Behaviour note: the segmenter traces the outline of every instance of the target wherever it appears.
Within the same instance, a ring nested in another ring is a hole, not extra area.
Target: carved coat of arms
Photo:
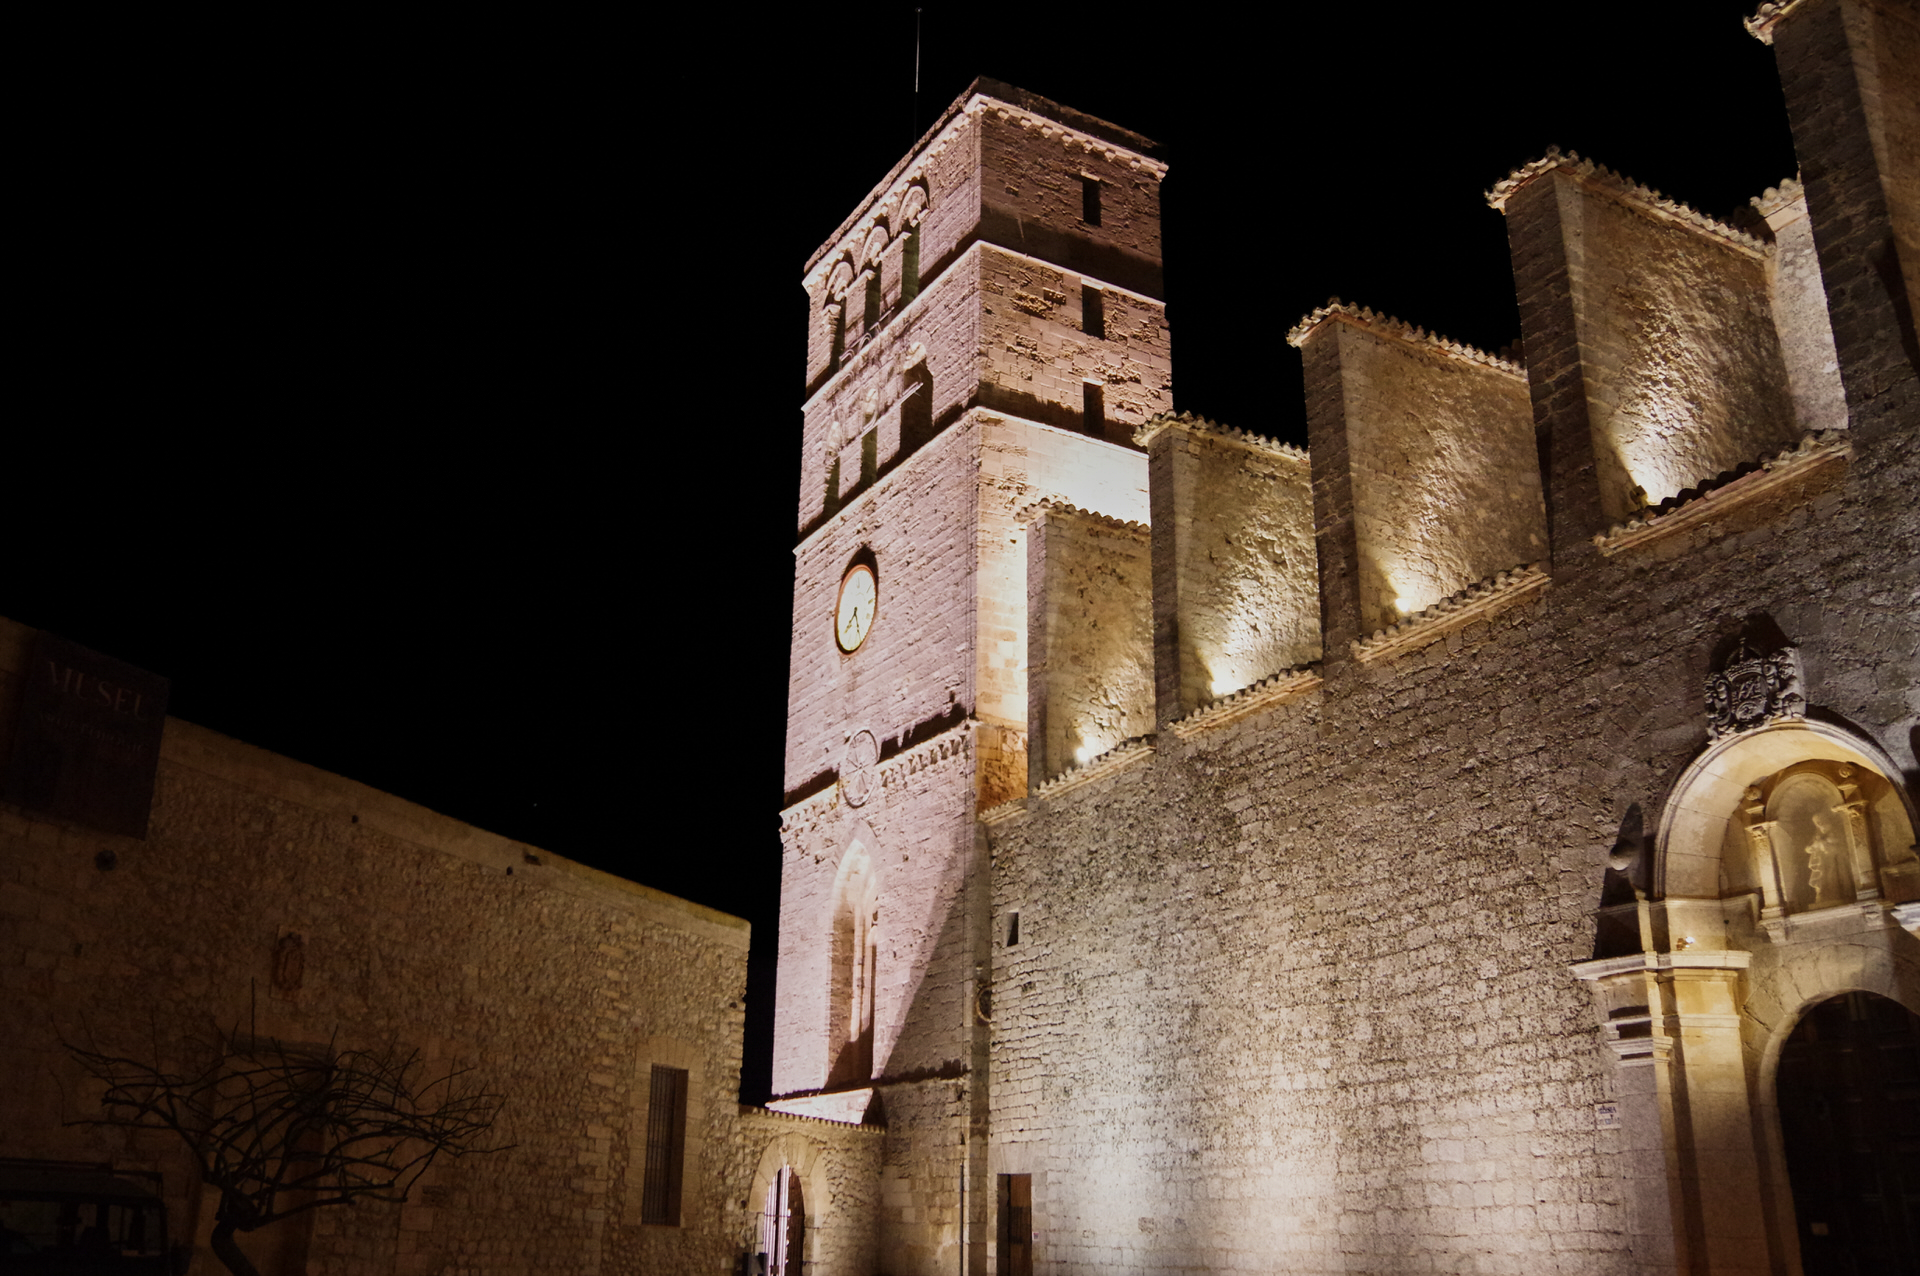
[[[1708,675],[1704,688],[1710,739],[1717,739],[1779,720],[1804,718],[1805,700],[1798,650],[1790,645],[1768,652],[1758,651],[1743,639],[1739,642],[1721,669]]]

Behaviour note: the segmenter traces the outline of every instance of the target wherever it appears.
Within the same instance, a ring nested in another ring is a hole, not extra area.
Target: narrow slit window
[[[1082,173],[1081,177],[1083,205],[1082,212],[1082,220],[1087,226],[1096,227],[1101,226],[1101,190],[1103,183],[1097,178]]]
[[[860,481],[863,486],[874,481],[877,473],[877,429],[870,429],[863,435],[861,443],[861,468]]]
[[[920,226],[916,224],[908,230],[902,256],[902,284],[901,301],[903,305],[917,296],[920,283]]]
[[[1019,911],[1012,911],[1009,916],[1006,945],[1010,947],[1020,944],[1020,915]]]
[[[688,1070],[654,1065],[651,1071],[642,1206],[642,1223],[675,1226],[680,1225],[688,1081]]]
[[[1084,432],[1095,437],[1104,437],[1105,429],[1104,396],[1104,385],[1096,382],[1085,382],[1083,386],[1083,428]]]
[[[1083,283],[1081,291],[1082,323],[1084,333],[1091,338],[1104,339],[1106,335],[1106,328],[1104,316],[1104,293],[1101,288]]]
[[[880,269],[877,264],[868,274],[865,293],[864,331],[869,334],[878,326],[881,318],[883,303],[882,281]]]
[[[837,371],[841,365],[844,354],[845,340],[845,305],[840,301],[827,306],[827,317],[830,334],[830,355],[829,366],[831,370]]]

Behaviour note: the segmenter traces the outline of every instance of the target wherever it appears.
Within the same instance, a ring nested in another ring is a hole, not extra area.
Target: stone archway
[[[1729,736],[1707,747],[1679,776],[1662,811],[1657,838],[1653,893],[1656,898],[1720,898],[1726,825],[1750,786],[1803,762],[1826,761],[1865,768],[1887,783],[1901,823],[1885,841],[1903,840],[1907,855],[1902,859],[1899,845],[1886,848],[1899,864],[1912,860],[1913,830],[1920,822],[1911,798],[1899,781],[1900,771],[1885,750],[1865,736],[1820,720],[1792,720]]]
[[[1690,1271],[1793,1270],[1799,1249],[1776,1098],[1778,1059],[1795,1023],[1808,1007],[1835,994],[1869,990],[1912,1008],[1920,997],[1920,947],[1896,919],[1900,901],[1920,897],[1920,861],[1914,857],[1914,808],[1895,764],[1874,741],[1829,721],[1788,719],[1727,733],[1707,746],[1678,778],[1662,806],[1652,861],[1637,893],[1640,950],[1577,964],[1573,973],[1592,983],[1618,1064],[1617,1095],[1635,1202],[1635,1250]]]
[[[772,1199],[788,1205],[797,1199],[800,1206],[798,1225],[790,1225],[783,1239],[787,1252],[777,1255],[769,1252],[769,1272],[783,1272],[783,1276],[798,1276],[821,1257],[819,1238],[830,1208],[825,1147],[800,1133],[786,1133],[770,1142],[762,1153],[747,1200],[752,1213],[750,1251],[758,1254],[766,1232],[762,1224]]]

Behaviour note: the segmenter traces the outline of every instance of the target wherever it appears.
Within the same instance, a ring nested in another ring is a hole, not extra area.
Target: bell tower
[[[1162,298],[1159,147],[1145,138],[1004,84],[982,79],[966,91],[811,258],[804,277],[809,313],[783,820],[784,853],[773,1081],[776,1109],[886,1128],[877,1243],[891,1273],[953,1273],[964,1243],[970,1268],[984,1257],[990,1192],[986,1132],[987,960],[995,937],[979,812],[1028,792],[1026,526],[1044,500],[1145,524],[1148,464],[1133,431],[1171,406],[1170,342]]]

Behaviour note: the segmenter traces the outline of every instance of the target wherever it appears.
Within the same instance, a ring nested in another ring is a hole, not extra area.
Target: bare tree
[[[472,1088],[467,1068],[432,1074],[416,1052],[305,1047],[234,1031],[219,1032],[193,1052],[207,1062],[175,1072],[160,1063],[157,1042],[152,1061],[65,1042],[70,1053],[105,1089],[100,1101],[105,1114],[70,1123],[172,1131],[193,1151],[202,1180],[219,1193],[211,1248],[234,1276],[259,1276],[238,1244],[235,1237],[308,1210],[362,1199],[400,1203],[437,1156],[505,1150],[480,1144],[500,1112],[502,1097]]]

